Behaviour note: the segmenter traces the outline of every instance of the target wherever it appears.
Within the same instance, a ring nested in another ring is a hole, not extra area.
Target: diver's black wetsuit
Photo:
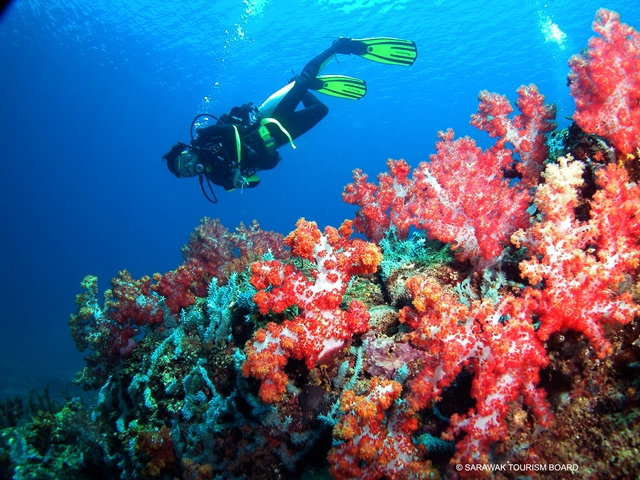
[[[329,108],[308,91],[324,66],[333,55],[354,53],[354,42],[347,38],[340,38],[327,49],[307,63],[299,76],[287,85],[273,94],[257,108],[251,104],[235,107],[227,114],[222,114],[217,124],[198,130],[196,138],[192,140],[190,146],[179,142],[164,157],[170,171],[180,178],[198,176],[205,196],[215,203],[216,199],[211,200],[203,188],[203,178],[228,190],[235,188],[254,187],[260,182],[255,172],[274,168],[281,159],[277,149],[289,142],[295,149],[293,141],[308,131],[327,115]],[[304,108],[296,110],[301,103]]]
[[[236,142],[234,130],[232,126],[220,123],[210,126],[198,131],[198,136],[192,142],[192,146],[196,147],[203,161],[207,162],[209,167],[205,173],[206,176],[213,184],[221,186],[227,190],[233,189],[233,172],[237,164]],[[250,164],[246,147],[241,149],[242,157],[241,165],[246,166],[245,171],[249,168]],[[244,176],[248,172],[242,172]],[[215,148],[220,145],[221,149]]]
[[[288,143],[295,149],[294,140],[308,131],[327,115],[329,109],[312,94],[310,90],[337,97],[358,100],[366,94],[366,81],[342,75],[318,75],[334,54],[356,55],[375,62],[394,65],[411,66],[415,62],[418,52],[414,41],[389,37],[375,37],[359,39],[340,37],[327,49],[307,63],[299,76],[295,77],[289,84],[275,92],[256,108],[251,103],[234,108],[227,114],[221,115],[217,124],[197,130],[197,138],[191,140],[191,146],[179,141],[164,157],[170,172],[180,178],[197,177],[204,195],[213,203],[218,202],[210,183],[223,186],[227,190],[256,186],[260,182],[255,172],[274,168],[281,158],[276,149]],[[203,181],[206,179],[212,198],[205,190]],[[298,110],[300,103],[305,107]]]
[[[291,88],[279,101],[269,116],[276,119],[294,140],[310,130],[328,114],[328,107],[314,96],[309,90],[310,82],[317,77],[324,63],[337,53],[347,53],[345,43],[339,41],[307,63]],[[228,190],[234,188],[232,176],[234,169],[238,164],[235,134],[232,125],[219,123],[198,131],[198,137],[191,143],[199,150],[211,167],[205,174],[211,182]],[[277,165],[281,158],[277,152],[270,153],[266,150],[260,136],[242,138],[240,169],[243,176],[248,177],[258,171],[272,169]],[[267,124],[266,127],[275,141],[276,149],[291,142],[286,134],[276,124]],[[222,150],[215,152],[211,151],[210,147],[222,144]],[[295,110],[301,102],[304,108]],[[257,182],[248,186],[256,186]]]

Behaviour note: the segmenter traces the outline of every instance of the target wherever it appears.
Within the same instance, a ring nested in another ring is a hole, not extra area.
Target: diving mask
[[[195,176],[204,172],[204,165],[198,162],[198,156],[191,149],[186,149],[176,157],[176,172],[178,172],[178,176],[183,178]]]

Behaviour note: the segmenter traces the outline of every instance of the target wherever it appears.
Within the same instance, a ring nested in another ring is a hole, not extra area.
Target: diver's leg
[[[303,105],[305,108],[309,108],[315,105],[320,105],[326,108],[326,106],[314,95],[309,91],[307,91],[303,97],[301,101]],[[327,114],[328,112],[328,107],[327,109]]]
[[[278,120],[294,140],[308,131],[321,121],[327,114],[330,109],[324,104],[308,91],[307,91],[301,100],[305,108],[290,112],[285,112]],[[278,129],[270,129],[273,136],[276,141],[277,148],[289,143],[288,137]]]
[[[284,124],[289,126],[288,130],[293,139],[297,138],[308,131],[321,121],[328,113],[328,107],[308,91],[301,100],[305,108],[293,112],[289,117],[284,120]]]
[[[350,38],[342,37],[333,42],[331,46],[308,62],[303,69],[299,77],[302,82],[307,82],[317,77],[324,67],[333,56],[337,54],[349,54],[353,53],[353,46]]]
[[[316,78],[329,60],[336,54],[351,54],[353,49],[350,39],[343,37],[333,42],[330,47],[309,61],[305,66],[300,74],[295,80],[295,84],[283,97],[273,111],[272,116],[278,119],[282,116],[286,116],[287,112],[294,112],[299,103],[302,101],[308,91],[310,82]],[[312,96],[316,102],[321,103],[321,102]]]

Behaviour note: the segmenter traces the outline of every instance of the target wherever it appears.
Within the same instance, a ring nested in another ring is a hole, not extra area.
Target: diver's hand
[[[235,188],[242,188],[248,184],[247,180],[244,176],[243,177],[239,168],[235,168],[233,172],[233,183]]]

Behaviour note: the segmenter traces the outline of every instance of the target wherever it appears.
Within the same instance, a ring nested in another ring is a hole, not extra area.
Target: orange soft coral
[[[269,323],[266,329],[259,329],[245,348],[247,358],[243,366],[244,376],[253,376],[262,381],[260,395],[263,401],[270,403],[278,400],[285,393],[287,378],[283,370],[290,356],[304,361],[309,369],[331,352],[343,346],[346,340],[356,333],[364,333],[368,328],[369,315],[361,301],[353,300],[346,311],[340,309],[340,304],[352,275],[374,273],[382,257],[379,248],[371,243],[347,237],[351,234],[350,222],[345,223],[339,230],[328,226],[322,234],[315,223],[300,219],[295,230],[285,240],[294,255],[313,262],[316,266],[311,273],[313,281],[289,265],[284,265],[278,261],[265,261],[251,265],[251,283],[259,290],[254,298],[261,314],[265,315],[271,311],[279,313],[294,305],[298,307],[298,315],[291,320],[286,320],[280,324]]]
[[[418,424],[411,411],[406,408],[406,404],[395,404],[402,391],[401,385],[397,382],[374,377],[372,381],[367,395],[360,396],[347,389],[341,397],[341,407],[345,414],[334,428],[334,435],[344,442],[330,450],[328,459],[331,466],[331,473],[334,479],[359,479],[370,480],[384,478],[392,480],[436,478],[429,462],[420,461],[420,449],[414,445],[411,436],[417,428]]]

